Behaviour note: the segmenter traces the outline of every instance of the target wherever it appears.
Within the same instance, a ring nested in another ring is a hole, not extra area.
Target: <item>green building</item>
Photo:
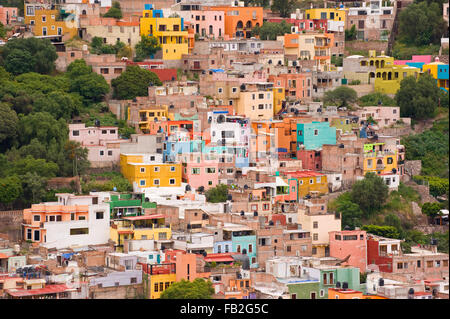
[[[110,218],[113,219],[121,217],[132,216],[137,216],[144,215],[144,209],[156,208],[156,203],[145,200],[145,193],[125,193],[123,194],[112,194],[109,202],[110,206]]]
[[[297,278],[291,278],[287,279],[277,279],[281,282],[287,285],[288,289],[291,299],[326,299],[325,295],[321,296],[320,291],[320,283],[318,280],[314,280]]]
[[[340,282],[341,286],[345,281],[348,285],[348,288],[358,291],[362,291],[361,289],[363,285],[360,284],[360,273],[359,268],[353,267],[344,267],[339,268],[324,268],[320,269],[320,285],[319,289],[324,292],[327,299],[328,297],[328,288],[335,288],[337,283]]]

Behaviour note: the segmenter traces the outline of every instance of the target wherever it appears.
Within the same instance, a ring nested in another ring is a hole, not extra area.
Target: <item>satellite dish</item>
[[[191,191],[191,186],[190,185],[186,185],[185,190],[186,191]]]
[[[255,217],[258,216],[258,212],[256,211],[254,211],[254,215]]]
[[[245,214],[245,213],[242,209],[240,212],[241,217],[242,216],[246,215]]]
[[[269,222],[269,226],[273,226],[274,224],[274,223],[271,219]]]
[[[244,187],[245,191],[246,190],[249,188],[247,184],[245,184]]]
[[[217,118],[217,123],[223,123],[225,120],[225,116],[223,115],[219,115]]]

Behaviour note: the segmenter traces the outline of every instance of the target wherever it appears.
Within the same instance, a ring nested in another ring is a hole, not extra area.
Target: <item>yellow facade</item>
[[[127,220],[129,219],[114,220],[111,225],[110,230],[110,239],[115,243],[117,251],[121,251],[125,240],[170,240],[172,235],[171,224],[167,228],[165,225],[165,218],[160,218],[154,220],[150,219],[144,220]]]
[[[177,187],[181,186],[182,172],[181,164],[177,163],[144,163],[144,155],[134,154],[120,154],[120,164],[122,175],[132,183],[136,183],[138,187],[144,188],[149,187]]]
[[[30,25],[35,36],[54,36],[59,35],[63,36],[67,34],[71,37],[77,36],[77,29],[75,21],[72,19],[65,21],[59,18],[59,10],[40,9],[34,11],[34,15],[28,15],[25,11],[25,24]]]
[[[398,170],[397,163],[397,151],[384,150],[384,143],[377,143],[373,144],[365,144],[364,147],[364,164],[363,162],[364,174],[370,172],[374,172],[378,174],[388,174],[393,172],[393,169]]]
[[[274,115],[278,113],[282,108],[282,103],[285,99],[285,89],[281,87],[274,87],[273,90],[273,107]]]
[[[166,106],[162,106],[161,108],[147,109],[139,110],[139,129],[142,131],[150,131],[150,125],[154,124],[156,118],[156,121],[160,121],[173,120],[173,114],[168,112],[168,107]],[[130,112],[129,108],[127,112]]]
[[[447,65],[441,62],[431,62],[433,63],[423,65],[422,67],[423,73],[429,73],[433,78],[437,80],[437,86],[442,89],[445,89],[448,93],[449,89],[448,68],[448,63]],[[439,72],[441,74],[445,73],[446,69],[447,71],[446,75],[447,73],[446,79],[442,78],[442,75],[440,79],[439,77]],[[444,68],[442,67],[446,67],[440,72],[437,70],[442,68]]]
[[[172,18],[154,17],[153,10],[143,10],[143,16],[140,21],[141,35],[153,36],[157,38],[162,48],[162,56],[163,60],[176,60],[181,59],[182,55],[189,53],[188,34],[187,30],[183,31],[183,24],[182,19],[176,17]]]
[[[176,282],[176,273],[172,273],[170,274],[165,274],[151,275],[150,278],[149,282],[150,288],[150,299],[159,299],[162,292],[168,288],[175,282]]]
[[[298,195],[299,199],[304,197],[312,192],[317,192],[320,194],[327,194],[328,192],[328,185],[327,178],[326,174],[321,176],[296,177],[298,181]]]
[[[308,19],[325,19],[335,21],[343,21],[345,25],[346,15],[346,11],[349,9],[342,8],[344,9],[328,8],[311,8],[313,9],[309,9],[305,10],[305,18]]]

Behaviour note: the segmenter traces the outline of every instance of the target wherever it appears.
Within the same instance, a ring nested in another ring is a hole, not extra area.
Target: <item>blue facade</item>
[[[166,148],[163,152],[163,162],[171,162],[175,161],[177,154],[185,154],[201,152],[203,148],[204,141],[197,140],[193,141],[165,141]]]
[[[307,123],[297,124],[297,150],[301,149],[300,145],[304,145],[304,150],[313,150],[320,149],[323,144],[329,144],[336,145],[336,127],[330,127],[330,122],[313,122],[311,123]]]
[[[237,253],[239,249],[241,253],[242,253],[244,249],[246,250],[246,254],[249,258],[250,262],[250,267],[252,268],[256,268],[258,267],[257,260],[256,255],[257,257],[257,244],[256,235],[249,235],[247,236],[232,236],[232,251]]]
[[[217,241],[219,242],[215,242],[213,248],[213,253],[223,253],[232,252],[232,241]]]

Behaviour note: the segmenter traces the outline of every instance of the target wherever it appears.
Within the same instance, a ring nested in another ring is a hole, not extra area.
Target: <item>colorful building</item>
[[[336,127],[330,127],[330,122],[318,122],[314,121],[311,123],[301,123],[297,124],[297,150],[313,150],[320,149],[323,144],[329,144],[336,145]]]
[[[154,187],[177,187],[181,186],[182,176],[181,163],[159,163],[150,161],[150,154],[120,154],[120,161],[121,171],[124,177],[134,184],[141,188]]]
[[[152,214],[154,215],[149,215],[129,217],[125,217],[112,221],[110,228],[110,239],[113,241],[117,251],[123,251],[124,240],[168,240],[172,237],[171,225],[167,226],[165,224],[165,216],[161,214]]]
[[[39,37],[46,36],[64,36],[70,39],[78,34],[78,29],[74,17],[64,10],[53,10],[41,8],[43,9],[30,10],[25,10],[25,24],[29,25],[34,35]]]
[[[346,17],[346,11],[349,9],[343,8],[313,8],[305,10],[305,18],[308,19],[326,20],[337,21],[342,21],[345,25]]]
[[[151,4],[146,4],[140,22],[140,34],[143,35],[156,37],[162,48],[162,60],[177,60],[181,59],[182,55],[189,53],[189,47],[188,38],[189,34],[187,30],[185,30],[183,18],[173,17],[164,18],[162,10],[155,10]]]
[[[11,23],[17,22],[18,12],[19,12],[18,8],[14,7],[6,7],[0,6],[0,22],[4,25],[8,25]]]
[[[342,287],[345,282],[349,289],[356,290],[361,290],[360,277],[360,273],[359,269],[354,267],[329,266],[323,265],[325,266],[320,266],[320,293],[325,294],[324,298],[328,298],[328,288],[333,288],[337,285],[338,281]]]
[[[270,75],[268,80],[274,83],[274,86],[284,88],[284,96],[287,98],[297,100],[311,100],[312,96],[312,76],[311,72],[303,73],[291,73],[279,74],[276,76]],[[275,109],[274,107],[274,115],[280,110],[280,105]]]
[[[337,231],[329,233],[330,239],[329,237],[330,256],[342,259],[349,257],[345,264],[358,268],[361,273],[366,272],[367,266],[367,244],[366,231],[356,230],[351,231]]]
[[[321,194],[328,194],[328,184],[326,175],[318,172],[312,171],[295,171],[291,172],[284,172],[288,180],[289,188],[289,193],[297,193],[297,201],[312,193]]]
[[[385,143],[372,143],[368,144],[364,144],[364,164],[363,162],[364,175],[368,172],[374,172],[379,175],[386,174],[396,174],[398,170],[397,167],[397,150],[393,150],[385,148]]]
[[[123,194],[111,194],[110,199],[108,202],[110,206],[110,218],[113,219],[123,217],[144,215],[145,210],[148,209],[156,208],[156,203],[147,201],[145,199],[145,193],[125,193]]]
[[[441,62],[440,63],[438,58],[436,58],[436,61],[428,64],[424,64],[422,67],[422,70],[424,73],[427,72],[434,77],[433,78],[437,80],[437,86],[441,89],[447,92],[449,91],[449,64],[445,64]]]
[[[209,7],[210,10],[216,11],[220,11],[224,12],[225,26],[225,34],[230,38],[249,38],[253,37],[252,32],[253,27],[263,25],[263,7],[220,6]],[[205,6],[204,9],[207,9]]]

